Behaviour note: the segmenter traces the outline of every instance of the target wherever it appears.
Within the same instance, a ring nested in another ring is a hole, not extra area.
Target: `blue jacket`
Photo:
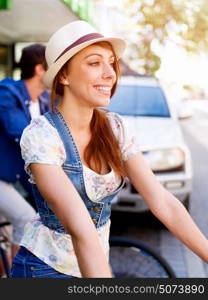
[[[31,189],[26,172],[24,170],[24,162],[21,156],[21,152],[19,143],[22,133],[24,129],[30,122],[31,118],[29,110],[30,96],[23,80],[16,81],[11,78],[6,78],[0,82],[0,180],[6,181],[11,183],[15,183],[18,179],[22,183],[23,187],[30,193]],[[49,95],[48,91],[44,91],[39,97],[41,115],[49,110]]]

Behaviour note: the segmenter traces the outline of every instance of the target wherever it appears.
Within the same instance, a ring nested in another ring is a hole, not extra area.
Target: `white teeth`
[[[97,90],[102,91],[109,91],[112,89],[109,87],[103,87],[99,86],[101,87],[95,87]]]

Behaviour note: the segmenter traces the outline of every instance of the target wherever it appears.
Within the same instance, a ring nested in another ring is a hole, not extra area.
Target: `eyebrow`
[[[91,56],[96,55],[102,57],[103,57],[101,54],[97,53],[92,53],[83,58],[86,59]],[[114,58],[115,60],[115,56],[113,54],[108,58]]]

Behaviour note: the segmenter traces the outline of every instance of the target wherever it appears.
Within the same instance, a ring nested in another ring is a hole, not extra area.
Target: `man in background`
[[[49,93],[43,83],[43,77],[46,70],[45,51],[45,46],[38,44],[33,44],[23,49],[19,65],[21,72],[21,80],[14,80],[10,77],[0,81],[0,162],[0,214],[4,216],[12,225],[13,230],[12,251],[12,257],[14,256],[19,247],[18,246],[23,233],[25,223],[31,219],[35,215],[36,211],[32,196],[31,184],[28,181],[28,176],[24,170],[24,163],[22,158],[19,144],[22,133],[25,127],[29,124],[31,119],[40,115],[49,110]]]

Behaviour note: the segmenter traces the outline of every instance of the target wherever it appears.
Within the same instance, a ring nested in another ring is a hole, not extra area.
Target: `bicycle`
[[[9,263],[8,256],[7,252],[11,245],[10,241],[8,237],[8,231],[7,233],[6,227],[11,225],[10,223],[5,221],[0,223],[0,256],[2,264],[2,271],[0,274],[0,278],[6,277],[7,279],[9,276]]]
[[[149,246],[142,242],[138,240],[131,239],[124,237],[113,237],[111,236],[109,240],[110,248],[110,264],[115,278],[176,278],[175,273],[172,268],[164,258],[158,253]],[[4,277],[9,277],[9,264],[7,256],[7,249],[9,241],[6,234],[1,229],[11,224],[8,222],[4,222],[0,224],[0,253],[2,260],[3,268],[5,272]]]
[[[110,244],[110,263],[114,277],[119,278],[176,278],[176,275],[172,268],[164,258],[156,251],[144,243],[140,241],[123,237],[119,237],[111,236],[109,240]]]

